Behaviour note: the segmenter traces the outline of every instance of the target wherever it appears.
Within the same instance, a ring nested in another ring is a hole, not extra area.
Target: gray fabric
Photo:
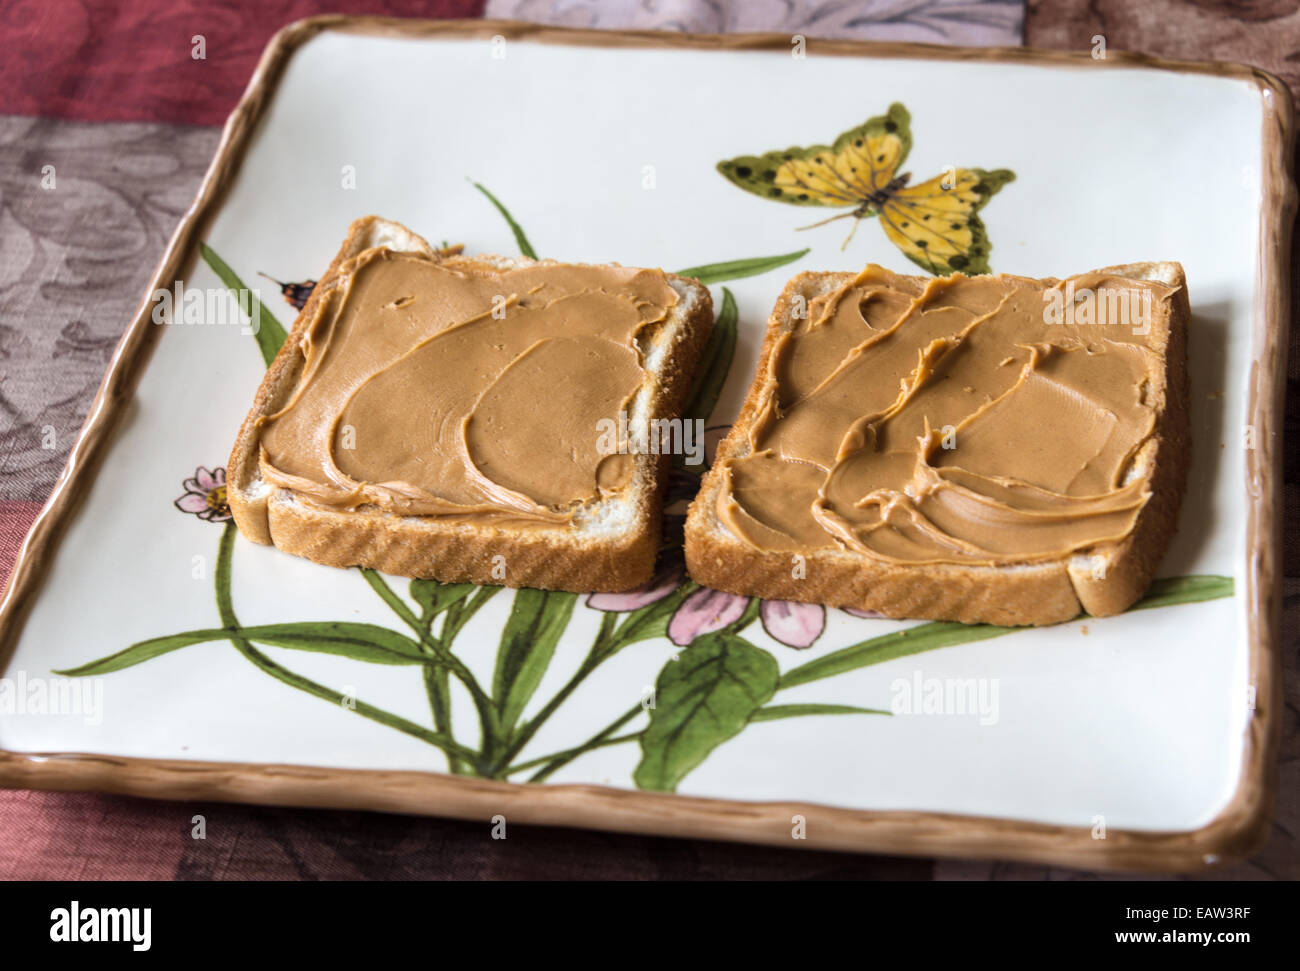
[[[219,139],[218,129],[135,123],[92,123],[0,116],[0,500],[45,501],[58,476],[115,347],[131,317],[172,232],[194,196]],[[53,166],[53,189],[43,188],[48,166]]]
[[[521,20],[564,26],[612,29],[661,29],[708,33],[769,31],[819,37],[957,44],[973,46],[1015,46],[1021,43],[1025,10],[1023,0],[861,0],[854,2],[829,0],[605,0],[487,0],[485,17]]]

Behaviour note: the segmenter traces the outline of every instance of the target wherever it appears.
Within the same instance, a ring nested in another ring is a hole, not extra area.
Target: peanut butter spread
[[[502,520],[523,524],[564,523],[585,503],[624,489],[635,470],[632,456],[605,453],[598,448],[598,422],[629,408],[648,378],[642,343],[655,324],[664,321],[679,299],[661,270],[543,264],[495,272],[374,247],[347,261],[299,345],[303,358],[299,381],[282,409],[259,420],[261,475],[269,484],[291,490],[310,503],[350,509],[369,504],[398,514]]]
[[[1150,495],[1147,474],[1135,465],[1135,456],[1153,434],[1164,387],[1161,352],[1151,342],[1168,319],[1174,287],[1094,274],[1050,284],[1009,276],[952,277],[925,281],[899,276],[873,265],[840,287],[808,301],[806,314],[776,340],[762,375],[756,416],[741,447],[718,464],[723,479],[716,506],[719,519],[737,538],[760,550],[801,552],[829,548],[850,549],[881,561],[996,565],[1047,560],[1124,538]]]

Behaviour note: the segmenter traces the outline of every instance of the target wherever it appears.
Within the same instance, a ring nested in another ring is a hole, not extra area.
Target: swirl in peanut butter
[[[1008,276],[952,277],[923,282],[871,266],[841,286],[808,302],[807,312],[777,338],[764,364],[756,414],[745,439],[719,461],[723,482],[716,501],[720,521],[736,536],[757,549],[794,552],[841,548],[890,562],[1004,565],[1045,560],[1118,542],[1129,533],[1149,495],[1143,448],[1152,438],[1165,385],[1159,348],[1174,289],[1161,284],[1094,275],[1054,284]],[[1080,294],[1104,294],[1076,317],[1072,305]],[[1062,292],[1073,302],[1061,315]]]
[[[597,447],[599,422],[627,410],[647,381],[641,341],[674,307],[678,298],[661,270],[542,264],[496,272],[486,267],[375,248],[351,259],[300,341],[301,372],[290,400],[260,423],[262,478],[316,504],[344,508],[372,505],[400,514],[563,524],[586,502],[624,488],[634,471],[631,456],[603,454]]]

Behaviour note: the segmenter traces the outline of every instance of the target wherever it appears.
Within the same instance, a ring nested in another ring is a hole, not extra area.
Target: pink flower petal
[[[200,486],[196,478],[191,477],[183,480],[183,488],[188,492],[203,495],[208,491]]]
[[[780,600],[763,600],[760,609],[760,615],[764,629],[776,640],[788,646],[798,649],[810,648],[824,630],[826,621],[826,611],[822,605]]]
[[[177,508],[184,512],[194,514],[201,514],[209,508],[207,501],[206,496],[193,492],[188,492],[174,501]]]
[[[226,482],[226,471],[224,467],[219,467],[213,470],[213,478],[217,485],[224,485]]]
[[[678,646],[687,646],[698,637],[717,631],[737,621],[743,614],[748,603],[747,597],[704,588],[692,593],[678,608],[668,626],[668,637]]]
[[[636,610],[659,601],[670,595],[680,583],[683,573],[680,564],[673,564],[669,568],[660,570],[650,581],[636,589],[621,593],[596,593],[589,596],[586,602],[588,607],[607,612],[626,612]]]
[[[884,615],[876,611],[849,607],[841,608],[844,612],[856,617],[867,619],[883,619]]]
[[[199,486],[199,490],[205,493],[210,492],[216,488],[219,484],[210,471],[204,467],[201,466],[196,469],[195,478]]]

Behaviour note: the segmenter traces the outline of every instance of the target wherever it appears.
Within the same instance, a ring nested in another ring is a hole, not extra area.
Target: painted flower
[[[226,473],[224,468],[216,468],[210,471],[202,465],[196,469],[194,476],[185,480],[183,484],[185,493],[174,501],[175,506],[182,511],[196,515],[201,519],[211,522],[224,522],[232,519],[227,499],[226,482]]]
[[[589,607],[606,612],[630,612],[660,601],[670,595],[681,583],[684,578],[684,570],[678,558],[677,562],[662,563],[650,581],[635,589],[620,593],[595,593],[590,595],[586,602]]]
[[[843,607],[842,610],[854,617],[866,619],[885,619],[885,615],[873,610],[850,607]]]
[[[721,630],[741,619],[749,602],[749,597],[703,588],[693,593],[679,606],[669,624],[668,635],[674,644],[685,647],[701,636]],[[774,639],[792,648],[805,649],[812,646],[824,630],[826,621],[825,608],[820,605],[780,600],[762,600],[760,604],[759,615],[763,628]]]
[[[764,600],[761,605],[760,616],[764,628],[775,640],[800,650],[811,647],[824,631],[826,623],[826,610],[821,605],[781,600]]]
[[[685,647],[701,636],[721,630],[742,619],[750,598],[702,587],[692,593],[675,609],[667,630],[670,640],[679,647]],[[821,605],[779,600],[765,600],[760,603],[759,617],[766,632],[780,643],[798,649],[810,647],[825,630],[826,610]],[[606,612],[630,612],[661,601],[677,590],[685,576],[680,557],[670,553],[663,557],[653,578],[637,589],[621,593],[594,593],[585,601],[589,607]]]
[[[748,604],[748,598],[707,588],[703,588],[694,592],[686,598],[674,613],[667,630],[670,640],[678,646],[685,647],[701,636],[718,631],[738,621],[743,615]]]
[[[586,603],[591,608],[607,612],[630,612],[663,600],[675,591],[685,579],[683,548],[683,531],[685,515],[665,514],[662,520],[662,539],[656,569],[651,579],[639,587],[620,593],[594,593],[588,597]]]
[[[598,593],[590,595],[586,602],[589,607],[606,612],[630,612],[663,600],[674,592],[685,578],[681,547],[685,517],[678,513],[664,516],[664,542],[658,568],[650,581],[634,590],[616,594]],[[686,647],[699,637],[724,629],[742,619],[750,598],[707,588],[701,588],[692,593],[675,609],[666,633],[675,646]],[[822,605],[780,600],[762,600],[758,613],[763,627],[772,638],[783,644],[798,649],[810,648],[826,628],[826,610]],[[670,474],[669,499],[690,499],[698,488],[699,475],[674,468]],[[712,465],[718,445],[730,429],[730,424],[707,429],[705,435],[705,471]]]

